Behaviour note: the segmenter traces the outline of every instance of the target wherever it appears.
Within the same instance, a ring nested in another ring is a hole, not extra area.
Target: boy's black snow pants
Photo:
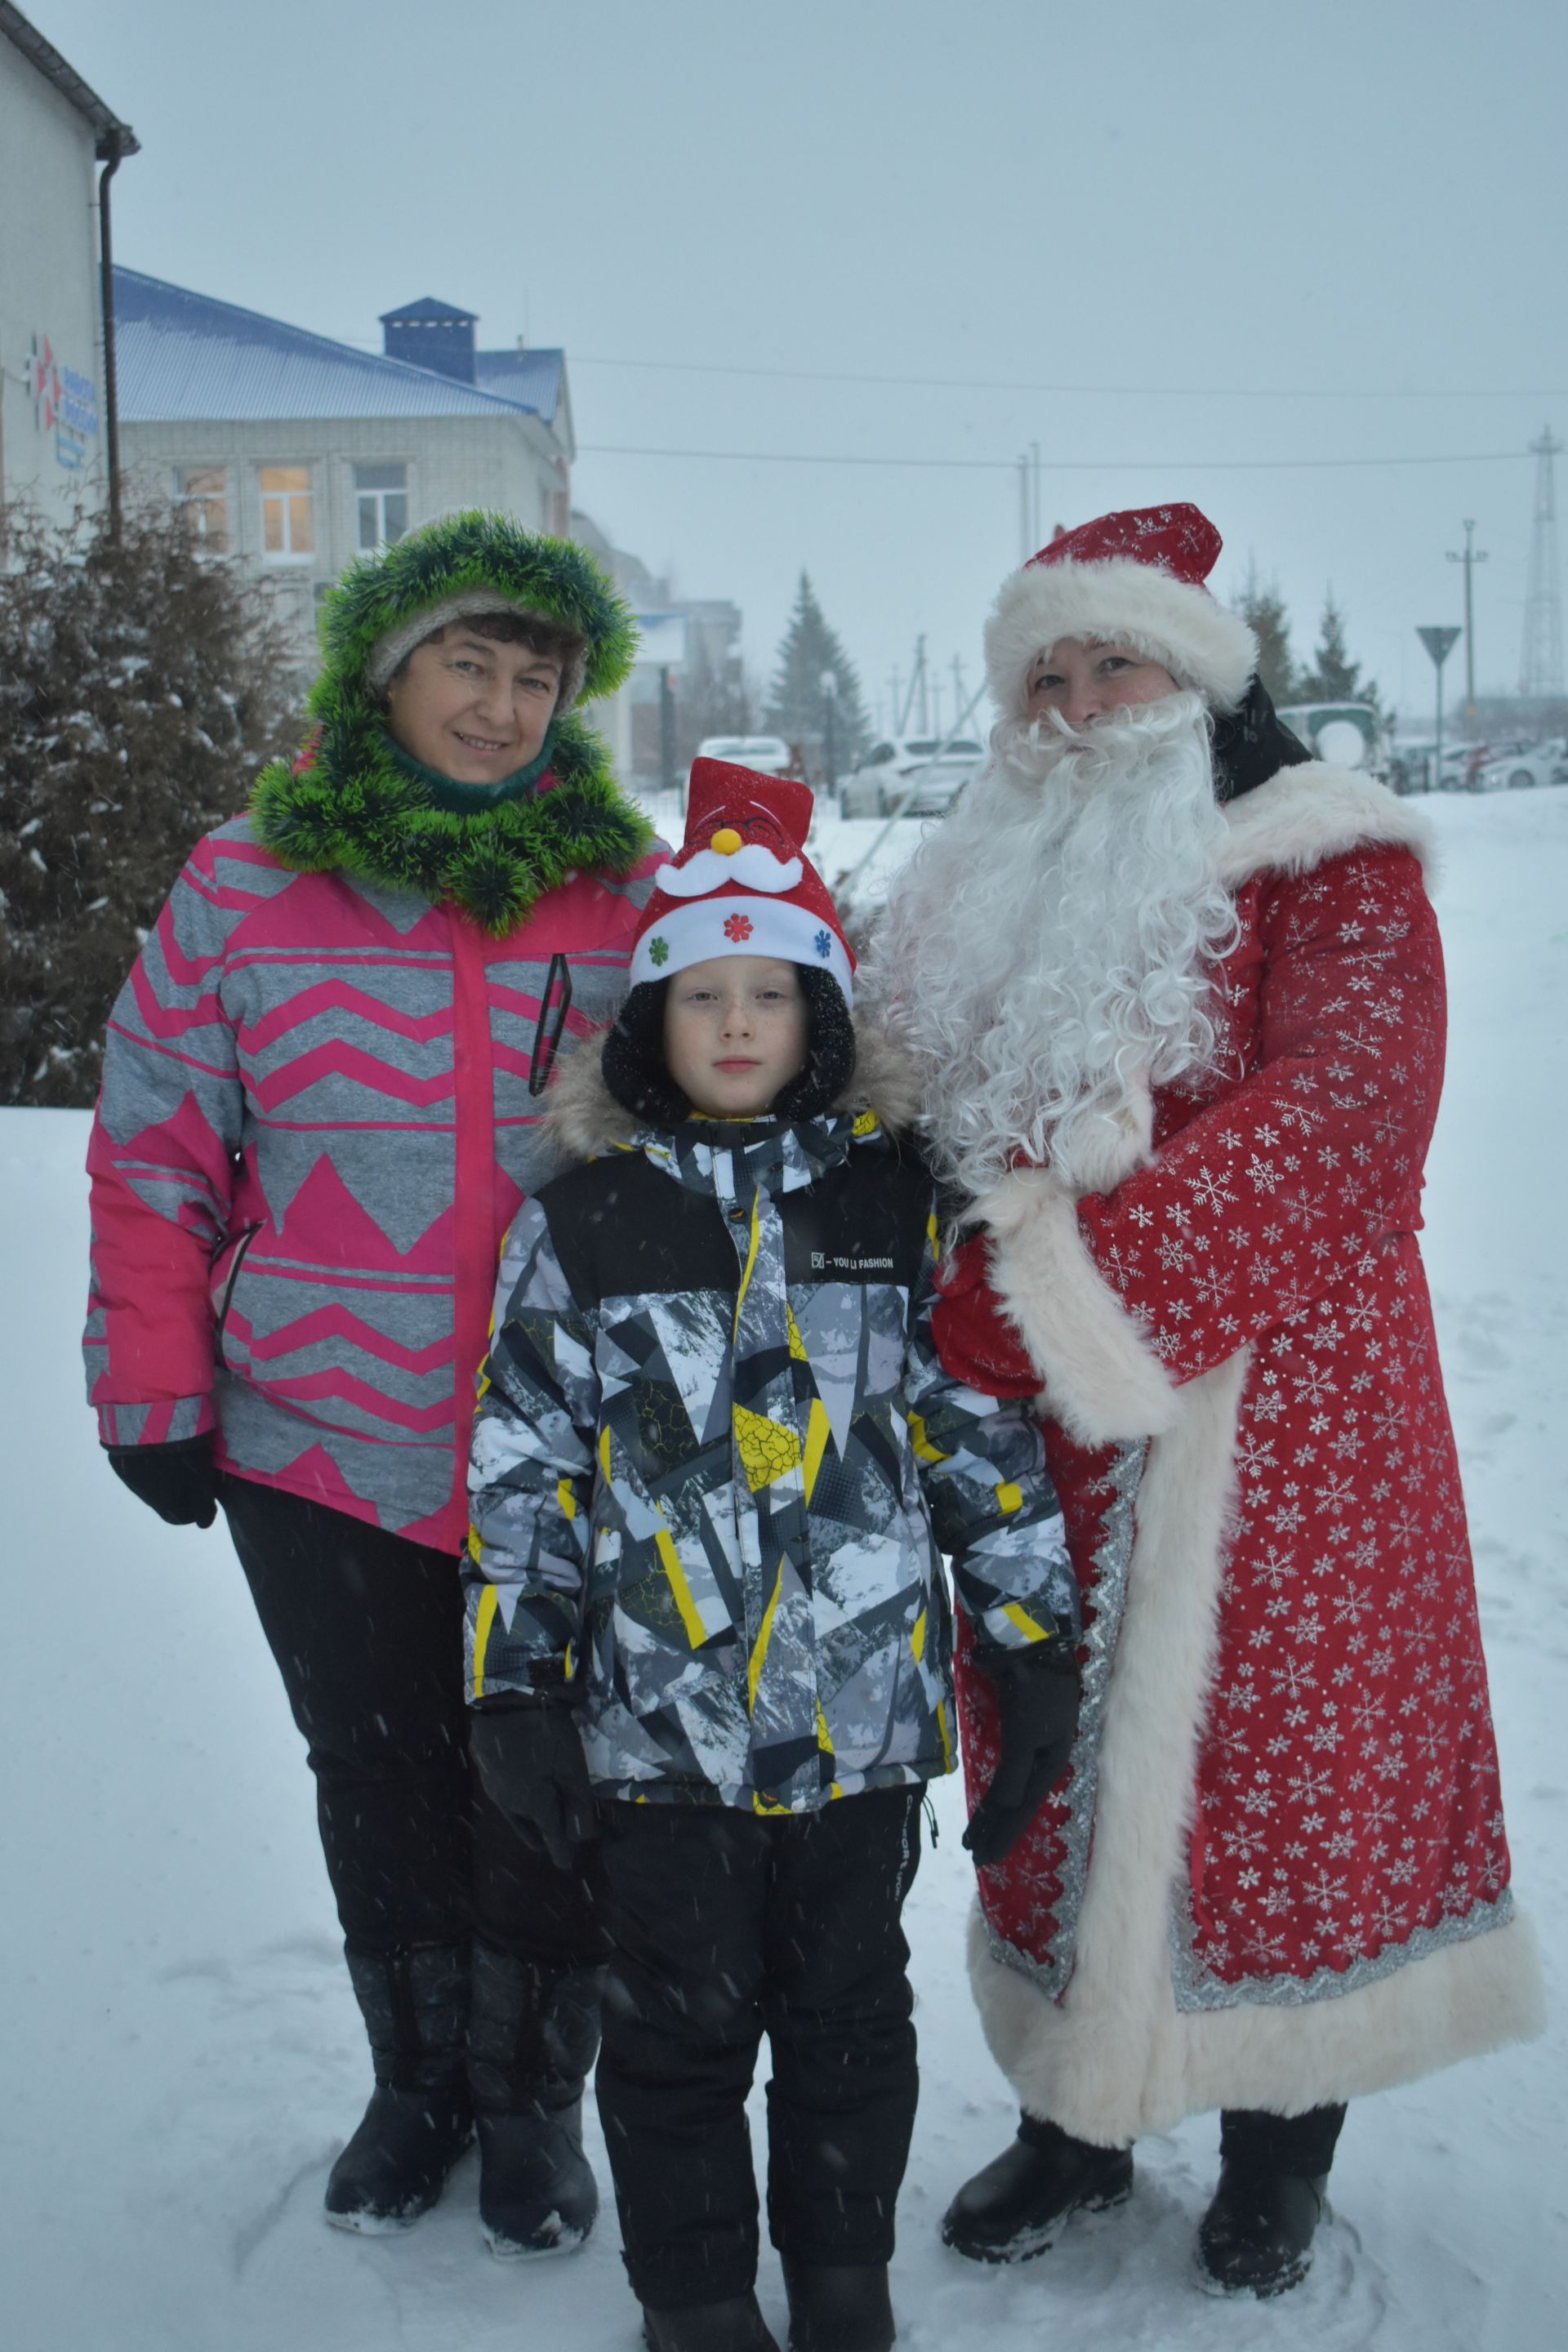
[[[744,2107],[763,2032],[770,2037],[768,2219],[774,2246],[800,2262],[826,2265],[882,2264],[893,2252],[895,2203],[907,2160],[919,2085],[901,1906],[918,1864],[921,1790],[903,1789],[849,1796],[809,1815],[763,1817],[716,1805],[602,1803],[604,1901],[614,1952],[605,1992],[597,2087],[632,2289],[657,2311],[715,2303],[746,2293],[757,2274],[759,2209]]]
[[[303,1498],[229,1475],[220,1491],[230,1531],[317,1781],[320,1834],[346,1943],[363,1954],[479,1939],[501,1953],[549,1965],[598,1962],[605,1948],[589,1885],[558,1869],[488,1801],[468,1767],[463,1657],[463,1601],[457,1556],[410,1541]]]

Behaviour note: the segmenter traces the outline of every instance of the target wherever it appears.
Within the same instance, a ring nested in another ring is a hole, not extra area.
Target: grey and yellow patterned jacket
[[[951,1552],[958,1600],[988,1642],[1009,1646],[1078,1637],[1078,1597],[1037,1428],[1026,1407],[980,1396],[943,1372],[930,1334],[938,1235],[932,1180],[858,1096],[817,1123],[690,1124],[671,1132],[636,1131],[610,1100],[588,1045],[558,1087],[557,1134],[604,1152],[544,1185],[519,1213],[505,1245],[472,1448],[467,1596],[468,1696],[474,1704],[565,1678],[586,1685],[580,1719],[591,1776],[601,1793],[804,1812],[847,1793],[923,1780],[952,1769],[952,1629],[940,1554]]]

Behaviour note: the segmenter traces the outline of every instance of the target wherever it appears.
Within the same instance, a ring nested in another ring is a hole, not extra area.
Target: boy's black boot
[[[584,2082],[597,2053],[602,1970],[589,1967],[550,1967],[475,1946],[468,2066],[480,2149],[480,2224],[492,2253],[509,2261],[574,2251],[584,2243],[598,2212],[598,2189],[583,2148],[582,2103]]]
[[[1000,2263],[1027,2260],[1049,2249],[1069,2216],[1079,2210],[1100,2210],[1126,2201],[1132,2186],[1132,2150],[1088,2143],[1073,2137],[1056,2125],[1023,2114],[1015,2142],[961,2189],[942,2219],[942,2242],[970,2259]]]
[[[790,2315],[789,2352],[890,2352],[897,2334],[889,2294],[888,2264],[807,2264],[784,2256],[783,2265]]]
[[[1288,2119],[1251,2111],[1227,2111],[1222,2116],[1221,2171],[1215,2193],[1200,2226],[1196,2255],[1201,2284],[1215,2294],[1249,2294],[1267,2300],[1299,2284],[1310,2270],[1315,2229],[1326,2208],[1326,2181],[1345,2109],[1337,2105]]]
[[[464,1945],[416,1947],[390,1954],[346,1953],[350,1977],[368,2032],[376,2083],[364,2117],[332,2167],[325,2195],[326,2218],[335,2227],[371,2234],[405,2229],[438,2200],[451,2169],[473,2136],[473,2117],[464,2067],[468,2001],[468,1952]]]
[[[644,2339],[648,2352],[779,2352],[779,2346],[764,2322],[754,2291],[717,2303],[659,2312],[644,2306]]]

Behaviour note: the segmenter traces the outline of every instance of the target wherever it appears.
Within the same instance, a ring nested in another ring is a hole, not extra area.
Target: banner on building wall
[[[99,413],[96,388],[92,379],[58,362],[48,335],[34,334],[29,366],[29,378],[37,430],[54,439],[57,464],[69,471],[85,471],[93,453],[99,431]]]

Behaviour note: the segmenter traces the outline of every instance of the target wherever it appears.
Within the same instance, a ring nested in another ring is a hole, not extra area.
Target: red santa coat
[[[1077,1199],[1046,1171],[1017,1171],[984,1203],[994,1296],[960,1276],[938,1329],[945,1358],[984,1388],[1043,1378],[1047,1446],[1089,1612],[1082,1722],[1069,1778],[1007,1861],[981,1874],[971,1973],[991,2047],[1028,2108],[1093,2141],[1118,2142],[1215,2105],[1294,2113],[1391,2084],[1537,2029],[1542,1995],[1529,1926],[1515,1915],[1459,1476],[1417,1243],[1422,1169],[1441,1089],[1446,1009],[1438,932],[1422,878],[1426,830],[1408,806],[1372,782],[1314,763],[1288,769],[1232,806],[1226,870],[1241,930],[1220,986],[1220,1053],[1195,1085],[1160,1089],[1110,1150],[1100,1190]],[[992,1685],[960,1666],[960,1711],[973,1802],[996,1761]]]

